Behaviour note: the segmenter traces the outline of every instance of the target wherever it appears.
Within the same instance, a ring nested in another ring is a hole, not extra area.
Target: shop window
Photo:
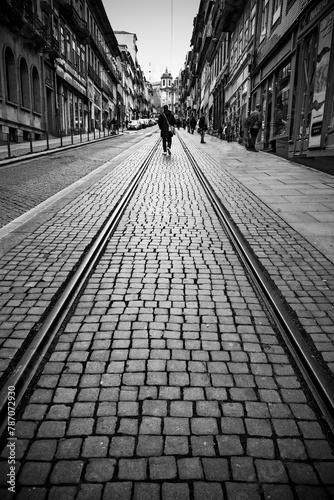
[[[275,99],[274,122],[274,136],[283,135],[287,133],[288,106],[290,87],[290,82],[291,66],[289,62],[276,74],[275,83]]]
[[[26,108],[30,108],[30,93],[29,82],[28,69],[26,61],[24,58],[21,58],[20,65],[20,102],[22,107]]]
[[[5,67],[6,75],[5,73],[6,81],[6,93],[8,101],[15,103],[17,103],[18,99],[17,92],[17,76],[15,60],[14,55],[11,49],[7,46],[5,53]]]
[[[36,67],[33,67],[32,76],[33,96],[33,110],[38,113],[42,112],[41,111],[41,96],[40,83],[40,79],[38,71]]]
[[[311,117],[309,143],[309,147],[319,147],[322,141],[321,137],[323,129],[329,131],[333,131],[333,114],[328,116],[329,122],[325,123],[324,120],[328,121],[325,114],[325,107],[327,99],[327,94],[330,88],[328,84],[330,80],[330,57],[332,45],[332,41],[334,14],[331,11],[320,23],[319,28],[319,36],[316,57],[314,80],[314,91],[311,106]],[[334,141],[331,133],[327,138],[327,143],[333,145]]]

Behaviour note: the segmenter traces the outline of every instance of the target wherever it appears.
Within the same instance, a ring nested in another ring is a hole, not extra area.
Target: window
[[[269,4],[269,0],[263,0],[261,14],[261,38],[265,37],[266,36],[267,28],[268,14]]]
[[[274,135],[284,135],[287,131],[286,124],[287,126],[288,105],[290,86],[291,63],[288,63],[277,72],[275,79],[275,94],[274,129]]]
[[[247,45],[249,37],[249,21],[248,17],[245,21],[244,28],[244,40],[245,46]]]
[[[71,60],[71,61],[75,69],[79,69],[77,67],[77,61],[76,54],[77,56],[76,46],[76,42],[74,38],[72,40]]]
[[[233,43],[233,39],[231,39],[231,44],[230,59],[230,63],[231,67],[233,67],[234,61],[234,56]]]
[[[32,76],[33,96],[33,110],[36,112],[40,113],[41,111],[41,97],[40,84],[40,80],[38,71],[36,67],[33,67]]]
[[[239,33],[239,37],[238,52],[238,57],[241,56],[243,49],[243,30],[241,29]]]
[[[55,17],[53,17],[53,37],[57,40],[59,40],[59,26],[58,19]]]
[[[85,67],[86,69],[85,62],[85,50],[84,46],[81,46],[81,72],[82,76],[85,76]]]
[[[5,66],[6,76],[5,74],[6,80],[6,92],[8,101],[15,103],[17,103],[18,99],[17,92],[17,80],[16,67],[14,55],[11,49],[7,46],[5,53]]]
[[[65,39],[64,29],[62,25],[60,28],[61,46],[61,54],[65,56],[66,56],[66,52]]]
[[[21,58],[20,65],[20,102],[21,106],[25,108],[29,108],[30,106],[30,95],[29,82],[28,69],[26,61],[24,58]]]
[[[256,9],[256,4],[254,4],[251,10],[250,27],[250,36],[253,36],[255,33],[255,27]]]
[[[281,1],[279,0],[274,0],[273,9],[273,17],[272,24],[275,24],[276,22],[279,18],[281,14]]]
[[[72,62],[71,51],[71,38],[69,32],[66,32],[66,56],[69,62]]]

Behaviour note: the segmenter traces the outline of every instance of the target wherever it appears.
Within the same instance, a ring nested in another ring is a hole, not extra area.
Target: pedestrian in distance
[[[257,137],[259,132],[262,127],[262,121],[263,119],[261,111],[261,107],[258,103],[254,110],[250,113],[249,117],[245,121],[245,129],[248,137],[248,141],[246,141],[246,149],[250,151],[257,152],[255,145]]]
[[[205,136],[205,132],[207,131],[208,127],[207,125],[205,113],[203,112],[201,117],[199,121],[199,129],[201,136],[201,143],[203,143],[205,144],[204,138]]]
[[[231,125],[229,121],[228,121],[226,125],[224,133],[225,133],[225,140],[226,138],[227,142],[230,142],[231,140]]]
[[[158,121],[158,125],[160,129],[163,145],[163,154],[165,155],[168,153],[170,156],[171,154],[172,138],[175,132],[171,130],[171,126],[174,130],[175,123],[175,119],[173,113],[168,109],[168,105],[164,105],[163,110],[159,117]]]
[[[192,115],[191,120],[190,118],[190,123],[191,133],[193,134],[196,127],[197,122],[196,118]]]

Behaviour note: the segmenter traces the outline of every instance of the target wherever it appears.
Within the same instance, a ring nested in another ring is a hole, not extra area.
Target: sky
[[[137,60],[147,79],[152,82],[159,81],[166,68],[171,72],[173,78],[177,77],[184,64],[190,45],[193,29],[193,20],[199,10],[200,0],[102,0],[113,31],[126,31],[137,35]]]

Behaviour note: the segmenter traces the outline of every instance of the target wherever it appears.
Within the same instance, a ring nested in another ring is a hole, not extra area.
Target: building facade
[[[329,70],[334,64],[333,35],[334,3],[329,0],[236,0],[232,3],[225,0],[201,0],[198,13],[195,19],[190,50],[182,74],[181,104],[184,108],[199,115],[203,111],[207,112],[212,131],[228,129],[230,138],[240,142],[244,140],[244,121],[256,104],[261,104],[263,113],[263,128],[257,139],[258,148],[329,171],[334,169],[334,72]]]
[[[150,92],[137,62],[133,63],[121,53],[117,39],[106,14],[102,0],[3,0],[0,9],[0,103],[0,142],[9,140],[19,142],[31,139],[39,139],[49,136],[59,136],[100,130],[107,126],[109,120],[115,118],[121,121],[125,120],[128,108],[135,109],[137,114],[148,113]]]

